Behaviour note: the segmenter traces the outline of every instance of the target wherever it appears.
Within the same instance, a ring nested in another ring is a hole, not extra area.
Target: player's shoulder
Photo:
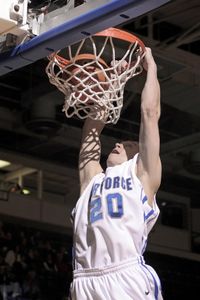
[[[88,178],[88,180],[86,180],[81,184],[80,193],[80,198],[83,194],[90,193],[92,189],[94,184],[102,181],[105,176],[104,172],[102,172],[104,171],[100,172],[96,174],[91,178]]]

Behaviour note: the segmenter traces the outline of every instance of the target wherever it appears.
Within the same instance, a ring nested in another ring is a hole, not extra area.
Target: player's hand
[[[143,60],[143,64],[142,64],[144,69],[145,69],[147,72],[150,67],[154,67],[157,68],[156,65],[156,64],[153,57],[151,49],[148,47],[146,47],[145,50],[146,50],[145,55]]]
[[[104,123],[106,122],[109,116],[109,112],[105,104],[102,102],[103,103],[94,104],[90,104],[89,106],[90,114],[90,118],[91,116],[93,120],[98,120],[103,122]]]
[[[116,68],[118,74],[122,74],[125,70],[126,72],[126,70],[128,66],[128,62],[125,60],[114,60],[112,61],[111,62],[111,66],[114,67],[115,67],[115,70]]]

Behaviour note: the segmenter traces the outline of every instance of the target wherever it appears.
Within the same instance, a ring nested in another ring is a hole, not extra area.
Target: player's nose
[[[121,151],[124,147],[122,143],[116,143],[115,146],[115,148]]]
[[[118,148],[122,147],[121,146],[121,144],[119,143],[115,143],[115,147]]]

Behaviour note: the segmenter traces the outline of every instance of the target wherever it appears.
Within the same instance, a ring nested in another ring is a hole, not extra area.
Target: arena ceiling
[[[190,197],[193,207],[200,207],[198,199],[200,195],[200,46],[200,0],[175,0],[154,11],[124,24],[120,28],[130,31],[139,36],[147,46],[151,47],[158,66],[158,76],[161,84],[162,102],[162,115],[159,123],[161,139],[161,158],[163,165],[163,177],[161,186],[162,190]],[[77,171],[78,154],[83,121],[76,118],[67,119],[62,111],[63,97],[48,81],[45,71],[47,59],[42,59],[32,64],[0,77],[0,159],[11,161],[11,165],[0,169],[2,188],[23,179],[23,184],[35,191],[38,187],[39,170],[43,172],[43,189],[47,192],[64,195],[77,195],[78,176]],[[131,79],[127,84],[125,89],[124,106],[120,120],[116,125],[107,125],[102,136],[102,142],[103,150],[102,163],[105,167],[106,157],[116,141],[124,139],[138,139],[140,112],[140,94],[144,78]]]

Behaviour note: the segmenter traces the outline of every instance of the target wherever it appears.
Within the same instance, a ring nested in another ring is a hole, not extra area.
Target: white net
[[[123,106],[123,102],[124,88],[127,81],[131,78],[141,73],[143,69],[141,65],[141,60],[144,55],[144,49],[138,41],[138,39],[133,39],[133,42],[127,41],[123,43],[123,50],[119,57],[119,50],[115,41],[116,37],[110,36],[101,36],[92,36],[81,41],[76,47],[72,46],[68,46],[63,54],[62,50],[55,53],[49,57],[50,61],[46,68],[46,72],[49,78],[51,84],[55,85],[65,96],[65,100],[63,110],[68,118],[77,115],[81,120],[89,117],[95,120],[101,120],[105,123],[117,123]],[[101,42],[98,44],[98,38],[101,38]]]

